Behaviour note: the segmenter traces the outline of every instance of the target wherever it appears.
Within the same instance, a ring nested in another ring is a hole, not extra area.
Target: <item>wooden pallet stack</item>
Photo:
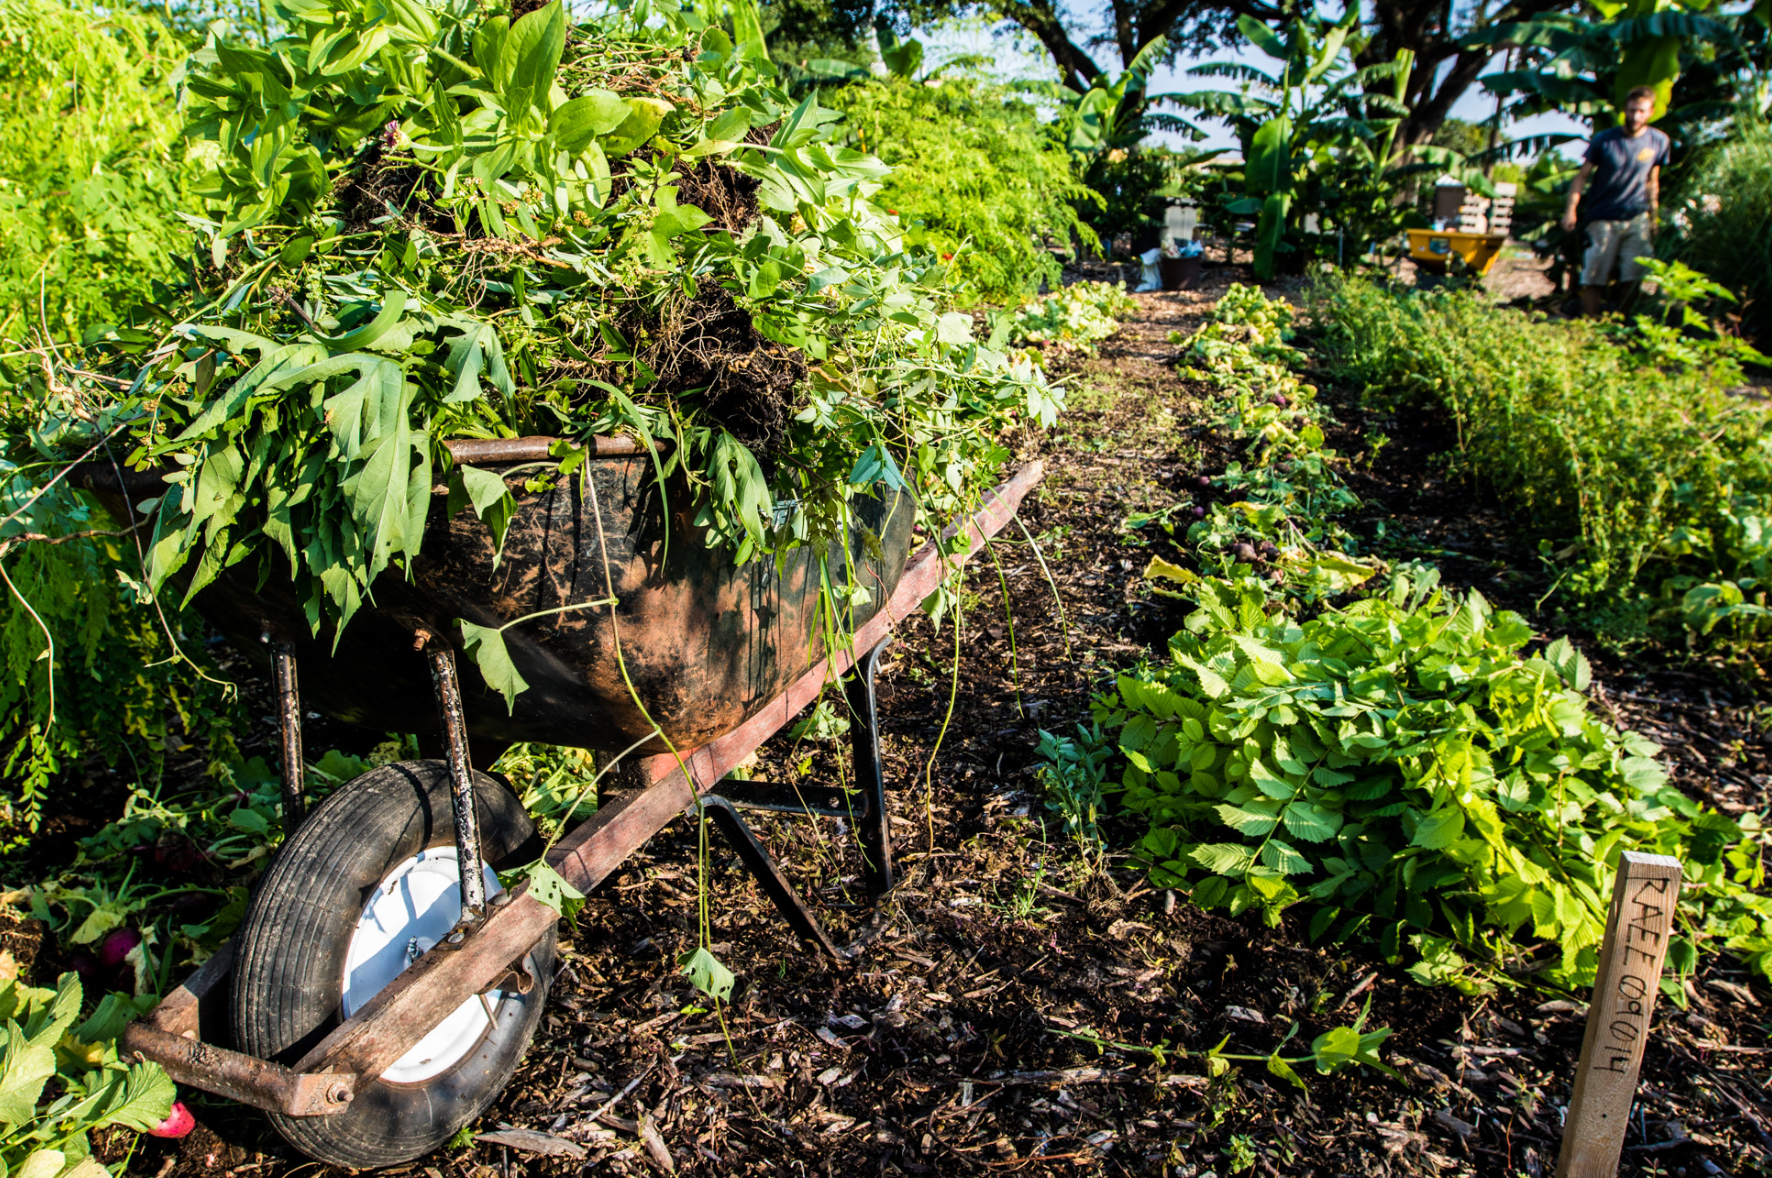
[[[1467,189],[1458,211],[1459,231],[1476,234],[1491,234],[1505,236],[1510,232],[1517,189],[1513,183],[1495,183],[1497,196],[1491,200]]]

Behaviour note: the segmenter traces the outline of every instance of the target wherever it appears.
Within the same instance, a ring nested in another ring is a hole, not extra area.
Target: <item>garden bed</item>
[[[500,1136],[392,1171],[469,1177],[578,1172],[711,1174],[1314,1174],[1550,1174],[1582,1032],[1579,1003],[1527,988],[1476,999],[1418,985],[1367,948],[1315,948],[1291,915],[1277,929],[1180,904],[1115,859],[1104,873],[1083,872],[1034,775],[1039,730],[1067,735],[1119,669],[1161,649],[1181,618],[1177,604],[1149,596],[1138,576],[1153,553],[1122,525],[1128,513],[1159,510],[1239,456],[1206,414],[1207,392],[1176,376],[1168,332],[1197,327],[1222,288],[1140,297],[1141,315],[1072,371],[1071,410],[1050,438],[1023,443],[1051,472],[1022,515],[1042,543],[1052,582],[1025,543],[999,549],[1010,620],[991,561],[974,564],[954,687],[955,629],[918,619],[903,628],[880,672],[880,709],[903,880],[871,945],[848,969],[832,969],[805,954],[721,846],[712,853],[713,949],[741,978],[723,1027],[672,964],[696,939],[695,828],[679,822],[596,891],[578,918],[541,1034],[517,1078],[476,1131]],[[1686,1011],[1662,1004],[1621,1173],[1751,1173],[1772,1159],[1767,989],[1727,958],[1712,958],[1691,981]],[[1437,561],[1449,581],[1526,612],[1546,588],[1534,550],[1502,506],[1444,473],[1445,423],[1426,413],[1371,421],[1324,391],[1340,421],[1328,444],[1355,460],[1347,481],[1365,504],[1346,524],[1382,551]],[[1605,658],[1587,642],[1600,707],[1663,743],[1679,788],[1730,813],[1764,809],[1767,766],[1759,695],[1702,667]],[[128,1170],[143,1176],[312,1173],[255,1114],[219,1101],[196,1101],[199,1129],[181,1142],[141,1141]],[[1298,1021],[1297,1047],[1369,1005],[1368,1025],[1396,1030],[1381,1052],[1400,1080],[1365,1071],[1305,1076],[1306,1093],[1251,1063],[1210,1079],[1209,1048],[1265,1056]],[[782,822],[760,826],[791,874],[825,903],[860,898],[853,842],[829,828]],[[763,750],[758,776],[835,775],[838,744],[780,738]],[[120,1162],[134,1135],[118,1135],[105,1159]],[[3,930],[24,963],[27,929]]]

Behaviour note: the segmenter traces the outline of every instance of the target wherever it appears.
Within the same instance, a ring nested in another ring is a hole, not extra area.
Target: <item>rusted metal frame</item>
[[[300,1074],[288,1068],[137,1022],[126,1027],[121,1038],[124,1053],[157,1062],[175,1082],[185,1084],[253,1106],[295,1117],[324,1116],[344,1111],[353,1100],[355,1075],[338,1073],[323,1075]]]
[[[793,930],[811,949],[828,953],[833,960],[842,961],[843,956],[817,918],[807,907],[766,848],[760,843],[729,800],[709,793],[701,798],[702,809],[737,853],[742,863]]]
[[[897,589],[879,612],[855,633],[853,646],[836,652],[732,732],[682,754],[648,757],[638,764],[641,791],[612,801],[561,840],[549,857],[550,865],[578,890],[588,893],[640,847],[820,695],[827,683],[847,672],[856,660],[852,652],[873,650],[896,623],[912,614],[960,557],[944,557],[936,544],[929,544],[909,561]],[[457,948],[434,947],[374,996],[358,1013],[332,1031],[293,1067],[295,1072],[380,1076],[463,1002],[491,987],[515,961],[520,960],[558,919],[558,914],[532,897],[522,885],[509,902],[499,907]],[[980,512],[947,530],[947,538],[965,530],[975,548],[1004,527],[1044,469],[1035,461],[988,497]]]
[[[876,900],[893,887],[893,869],[889,817],[880,755],[875,676],[881,656],[889,640],[888,636],[868,650],[844,680],[844,688],[852,717],[851,726],[854,772],[863,803],[855,817],[864,856],[864,882],[870,898]]]
[[[258,1108],[300,1117],[327,1115],[343,1111],[354,1098],[356,1077],[350,1074],[304,1075],[285,1067],[203,1042],[200,1036],[205,1008],[226,1000],[226,983],[233,966],[233,943],[227,943],[157,1005],[143,1021],[126,1026],[120,1042],[126,1058],[144,1059],[159,1064],[175,1081]]]
[[[551,449],[559,439],[552,436],[531,436],[515,439],[461,439],[445,441],[444,445],[457,463],[497,463],[542,461],[553,457]],[[622,436],[595,436],[572,444],[577,448],[587,450],[590,458],[623,457],[646,453],[647,445],[638,439]],[[673,444],[668,441],[653,441],[653,447],[661,452],[669,450]]]
[[[776,813],[788,816],[860,818],[867,804],[864,794],[852,796],[840,787],[804,785],[785,785],[749,780],[720,782],[720,795],[737,808]]]
[[[452,648],[427,636],[423,638],[437,700],[451,778],[451,801],[457,856],[462,923],[478,922],[485,913],[486,898],[482,851],[464,711]]]
[[[264,638],[271,644],[273,670],[277,692],[281,766],[282,824],[285,839],[293,835],[305,817],[305,768],[302,732],[302,720],[294,646],[267,633]]]
[[[207,1005],[219,1001],[225,1001],[226,995],[222,985],[231,974],[234,950],[233,941],[228,941],[179,986],[169,993],[143,1020],[158,1030],[186,1038],[200,1037],[202,1009]]]

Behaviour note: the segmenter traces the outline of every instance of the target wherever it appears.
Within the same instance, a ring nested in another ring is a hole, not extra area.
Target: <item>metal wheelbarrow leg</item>
[[[843,791],[742,781],[722,782],[720,795],[703,795],[700,805],[785,920],[811,949],[824,951],[839,962],[846,958],[737,810],[747,808],[809,818],[828,817],[852,820],[862,845],[864,879],[870,903],[876,902],[891,889],[893,880],[889,818],[879,752],[879,732],[874,681],[880,657],[890,639],[886,637],[862,655],[843,682],[851,717],[851,736],[857,797],[853,802]]]

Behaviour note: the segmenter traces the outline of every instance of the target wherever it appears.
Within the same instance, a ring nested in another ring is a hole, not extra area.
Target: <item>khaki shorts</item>
[[[1611,281],[1615,264],[1618,269],[1618,280],[1624,282],[1635,282],[1641,278],[1644,270],[1641,259],[1654,256],[1650,231],[1649,214],[1645,212],[1627,221],[1590,221],[1587,227],[1588,246],[1585,254],[1581,282],[1588,286],[1605,286]]]

